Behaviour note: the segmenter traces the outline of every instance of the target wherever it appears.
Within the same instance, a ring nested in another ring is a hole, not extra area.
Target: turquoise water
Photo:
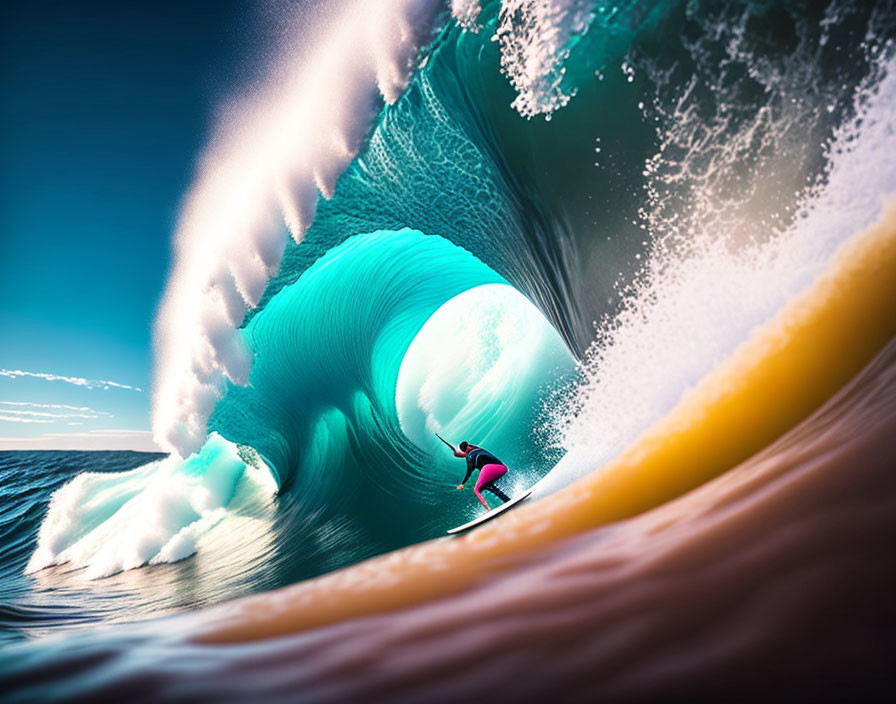
[[[462,439],[486,443],[518,472],[517,481],[526,486],[549,469],[551,456],[529,439],[543,412],[540,400],[569,382],[574,370],[574,357],[542,314],[495,272],[465,250],[442,238],[406,230],[382,231],[350,237],[314,263],[295,282],[280,289],[242,329],[253,359],[248,386],[232,386],[212,415],[208,426],[234,442],[252,447],[274,472],[280,488],[316,515],[347,515],[367,539],[406,540],[439,534],[452,521],[461,520],[470,498],[454,496],[450,491],[463,475],[463,466],[433,435],[440,431],[459,443]],[[435,350],[408,351],[426,325],[434,326],[435,348],[456,345],[462,356],[448,355],[439,364]],[[419,398],[423,385],[436,386],[440,411],[430,418]],[[489,390],[472,384],[490,378]],[[398,415],[397,400],[404,408],[404,421]]]

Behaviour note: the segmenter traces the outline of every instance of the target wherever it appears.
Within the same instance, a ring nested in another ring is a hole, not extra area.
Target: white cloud
[[[27,402],[0,401],[0,421],[23,423],[46,423],[61,422],[76,419],[83,419],[112,418],[113,414],[103,411],[97,411],[88,407],[81,407],[64,404],[47,404]],[[34,408],[51,410],[30,410]]]
[[[29,402],[22,402],[0,401],[0,405],[7,406],[34,408],[56,409],[77,411],[93,413],[100,415],[112,415],[106,412],[98,411],[88,407],[81,407],[63,404],[49,404]]]
[[[141,388],[106,380],[91,380],[84,378],[59,375],[41,372],[31,372],[19,370],[0,369],[0,376],[7,377],[13,379],[21,377],[39,378],[51,381],[61,381],[78,386],[93,389],[100,389],[107,390],[111,388],[118,388],[142,392]]]
[[[123,429],[104,429],[84,432],[56,433],[45,433],[36,437],[0,438],[0,450],[134,450],[158,452],[159,448],[152,439],[151,431]]]
[[[0,413],[0,421],[27,423],[53,423],[55,420],[24,417],[12,415],[7,415],[4,413]]]
[[[60,413],[33,411],[14,409],[0,409],[0,413],[6,414],[10,414],[18,416],[37,417],[56,419],[81,418],[98,418],[102,416],[96,413]],[[104,413],[102,415],[107,417],[112,414]]]

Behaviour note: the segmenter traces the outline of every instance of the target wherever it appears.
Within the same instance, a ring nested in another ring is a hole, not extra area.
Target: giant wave
[[[834,3],[823,12],[774,2],[740,5],[556,2],[537,9],[518,3],[398,1],[336,5],[304,35],[311,50],[274,57],[268,85],[238,97],[213,135],[185,202],[175,242],[176,261],[159,315],[153,421],[157,440],[174,454],[158,468],[119,478],[121,488],[97,488],[95,511],[82,516],[62,493],[51,506],[31,568],[73,560],[94,576],[189,555],[226,522],[229,501],[257,472],[270,474],[279,492],[271,528],[283,552],[281,584],[438,534],[470,512],[468,498],[450,492],[458,469],[433,440],[434,429],[487,445],[518,468],[520,484],[532,484],[565,457],[538,487],[543,497],[615,456],[820,272],[839,243],[877,218],[880,200],[896,183],[891,163],[869,171],[870,156],[892,148],[891,14]],[[126,532],[113,560],[100,545],[136,509],[167,516],[156,536]],[[327,533],[326,560],[306,546],[309,534]],[[65,488],[82,499],[93,478]]]

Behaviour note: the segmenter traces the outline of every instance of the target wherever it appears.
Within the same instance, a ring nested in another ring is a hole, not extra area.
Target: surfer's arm
[[[456,457],[463,457],[465,454],[457,454],[461,451],[442,437],[439,433],[435,433],[436,437],[451,449]]]

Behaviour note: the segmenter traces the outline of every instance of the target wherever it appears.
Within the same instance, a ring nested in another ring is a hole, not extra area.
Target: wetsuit
[[[481,495],[481,490],[488,490],[504,502],[509,501],[509,497],[497,488],[493,482],[505,474],[509,470],[496,456],[484,449],[474,447],[466,452],[467,472],[461,484],[465,484],[477,468],[480,472],[474,491],[480,502],[490,511],[489,505]]]

